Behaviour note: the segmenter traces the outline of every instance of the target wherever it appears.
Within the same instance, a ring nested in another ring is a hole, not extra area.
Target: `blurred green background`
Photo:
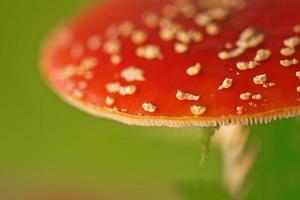
[[[11,200],[39,199],[44,200],[50,195],[53,199],[72,200],[81,198],[87,200],[92,199],[121,200],[168,200],[178,199],[195,200],[202,199],[217,200],[230,199],[221,183],[221,159],[219,150],[215,147],[211,147],[206,163],[201,164],[200,138],[205,130],[196,128],[182,129],[131,127],[107,120],[94,118],[78,111],[60,101],[45,85],[38,71],[39,55],[41,44],[48,31],[59,22],[75,13],[91,1],[83,0],[53,0],[49,1],[31,0],[24,1],[18,0],[0,0],[0,67],[1,71],[0,86],[1,95],[0,104],[0,199]],[[300,119],[292,119],[275,122],[270,125],[253,126],[250,144],[260,144],[260,154],[247,182],[247,187],[242,199],[257,200],[264,199],[300,199]]]

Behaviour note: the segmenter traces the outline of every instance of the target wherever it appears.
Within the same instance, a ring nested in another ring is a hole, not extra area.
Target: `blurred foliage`
[[[49,30],[59,22],[74,13],[89,2],[82,0],[47,1],[29,0],[25,1],[17,0],[0,0],[0,36],[1,40],[0,53],[1,78],[0,83],[1,96],[0,101],[1,108],[0,123],[0,198],[11,200],[18,199],[14,195],[18,194],[21,200],[25,199],[24,195],[29,191],[42,192],[43,188],[81,188],[83,193],[90,193],[110,199],[178,199],[194,200],[198,199],[223,200],[230,199],[221,183],[221,161],[219,151],[215,148],[211,149],[205,163],[201,165],[201,148],[200,139],[204,129],[178,129],[131,127],[107,120],[94,118],[78,111],[62,102],[45,86],[39,72],[38,67],[40,49],[43,39]],[[300,125],[298,119],[275,122],[271,125],[255,126],[251,138],[249,145],[260,145],[260,152],[257,163],[251,173],[243,199],[300,199],[300,134]]]

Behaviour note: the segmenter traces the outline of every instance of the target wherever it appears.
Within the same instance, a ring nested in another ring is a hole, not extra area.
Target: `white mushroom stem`
[[[245,150],[245,146],[249,135],[249,129],[240,125],[235,125],[233,126],[222,126],[217,130],[215,135],[212,141],[216,144],[221,148],[223,160],[223,179],[225,186],[231,195],[235,196],[239,195],[243,187],[248,174],[255,160],[256,154],[257,149],[255,148],[249,150]]]

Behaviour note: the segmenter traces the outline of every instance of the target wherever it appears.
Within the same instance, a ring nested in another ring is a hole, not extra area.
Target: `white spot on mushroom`
[[[142,71],[140,68],[133,66],[131,66],[121,71],[121,77],[127,81],[128,82],[141,81],[145,81],[143,69]]]
[[[136,93],[137,89],[137,87],[133,85],[128,85],[130,86],[122,86],[119,90],[119,94],[123,96],[130,95],[132,95]]]
[[[187,1],[182,3],[181,4],[179,0],[178,3],[179,1],[178,5],[179,3],[178,7],[183,16],[187,18],[191,18],[195,16],[196,12],[197,12],[194,6],[194,5]]]
[[[233,82],[233,79],[229,78],[225,78],[222,84],[220,85],[222,86],[219,86],[218,90],[228,89],[232,86]]]
[[[75,89],[76,85],[74,81],[67,81],[65,86],[65,90],[69,92],[71,92]]]
[[[257,107],[257,103],[251,102],[249,102],[249,105],[255,108]]]
[[[291,56],[296,52],[294,48],[288,47],[284,47],[286,48],[282,48],[280,51],[281,55],[286,56]]]
[[[209,23],[206,27],[206,32],[208,35],[212,35],[214,36],[219,34],[220,33],[220,29],[218,25],[215,23]]]
[[[197,31],[192,29],[188,31],[189,36],[193,42],[201,42],[203,40],[203,36],[201,32],[199,31]]]
[[[300,71],[297,71],[296,74],[296,78],[297,76],[300,80]]]
[[[121,108],[120,111],[123,112],[127,112],[129,110],[125,108]]]
[[[259,62],[266,60],[270,57],[272,53],[271,52],[269,49],[259,49],[256,54],[255,59],[254,57],[254,61]]]
[[[161,39],[161,40],[166,41],[170,41],[174,39],[176,35],[177,29],[176,27],[172,26],[167,26],[165,27],[164,27],[160,30],[159,35]]]
[[[228,50],[233,48],[233,44],[230,42],[226,42],[225,44],[225,48],[228,49]]]
[[[72,93],[73,97],[77,99],[82,99],[84,95],[83,92],[77,89],[75,89]]]
[[[291,60],[285,59],[287,60],[282,60],[281,59],[280,64],[285,67],[289,67],[289,66],[298,64],[298,60],[295,58]]]
[[[120,111],[120,109],[116,107],[113,107],[113,111],[118,112]]]
[[[264,83],[263,86],[265,88],[273,87],[277,85],[273,82],[268,82],[270,83]]]
[[[241,48],[237,48],[233,49],[229,51],[223,51],[219,52],[218,57],[223,60],[226,60],[232,58],[236,58],[243,54],[245,51],[245,49]]]
[[[122,23],[119,27],[119,32],[121,36],[126,37],[127,37],[131,35],[134,29],[134,25],[133,23],[129,21],[126,21]]]
[[[115,82],[113,83],[108,83],[106,86],[106,90],[110,93],[118,93],[123,96],[130,95],[134,94],[137,90],[136,86],[132,85],[125,86],[121,86],[119,82]]]
[[[175,30],[179,30],[179,25],[170,19],[166,18],[162,17],[164,18],[159,19],[159,24],[160,28],[169,27],[173,27],[177,29]]]
[[[112,39],[116,39],[119,35],[119,29],[118,31],[119,26],[118,28],[115,24],[110,24],[112,25],[109,25],[106,29],[104,33],[105,37]]]
[[[105,98],[105,101],[106,105],[111,106],[115,103],[115,98],[108,96]]]
[[[75,75],[76,73],[76,69],[74,65],[69,65],[67,66],[61,70],[60,74],[60,78],[63,80],[65,80],[69,79]]]
[[[92,36],[88,39],[87,43],[87,47],[91,50],[97,50],[101,48],[102,42],[99,36],[95,35],[93,36]]]
[[[156,13],[152,12],[147,12],[149,13],[144,14],[143,19],[144,22],[148,27],[153,28],[157,27],[159,22],[159,17]]]
[[[146,32],[139,30],[137,30],[133,32],[131,36],[131,39],[133,43],[138,45],[143,43],[146,42],[146,41],[148,37],[146,33]]]
[[[246,48],[252,48],[257,47],[261,44],[262,44],[265,38],[264,34],[260,33],[258,34],[253,37],[248,41],[244,43],[242,41],[241,46],[244,46]]]
[[[98,62],[97,58],[91,57],[87,57],[81,61],[80,65],[77,66],[73,65],[69,65],[62,69],[60,74],[60,78],[63,80],[67,80],[75,76],[81,76],[85,79],[92,79],[94,74],[93,73],[91,70],[95,67],[97,66]],[[92,77],[87,77],[87,75],[88,74]]]
[[[63,47],[68,47],[71,43],[74,35],[72,31],[73,30],[69,30],[71,29],[67,27],[60,27],[58,31],[56,36],[55,41],[57,41],[57,44]]]
[[[181,30],[177,32],[176,35],[176,39],[180,42],[186,44],[190,43],[191,41],[190,35],[189,35],[187,31]]]
[[[300,33],[300,24],[298,24],[294,26],[293,29],[295,33]]]
[[[182,101],[182,100],[197,101],[201,98],[200,97],[199,95],[195,95],[181,91],[182,90],[178,90],[176,94],[176,97],[177,99]]]
[[[256,29],[253,27],[248,27],[242,31],[240,35],[240,38],[238,38],[242,41],[246,41],[253,37],[256,33]]]
[[[222,51],[218,53],[218,57],[223,60],[226,60],[232,58],[232,55],[231,57],[230,52],[226,51]]]
[[[229,13],[230,12],[226,9],[221,7],[214,7],[207,11],[207,14],[213,18],[213,19],[217,20],[221,20],[221,21],[226,19],[228,17]]]
[[[263,75],[258,75],[253,78],[253,82],[258,85],[262,85],[266,83],[267,79],[267,75],[265,74],[261,74]]]
[[[237,46],[241,48],[247,49],[249,48],[253,48],[259,46],[264,40],[264,34],[260,32],[256,29],[252,27],[248,27],[240,34],[240,38],[239,39],[236,43]]]
[[[113,39],[106,41],[104,44],[103,48],[104,52],[111,55],[118,54],[120,52],[121,48],[121,44],[118,40],[114,39]]]
[[[236,65],[239,70],[243,71],[256,68],[257,65],[258,67],[259,63],[255,61],[251,61],[249,62],[237,62],[237,63]]]
[[[156,45],[147,45],[139,47],[138,47],[136,51],[136,55],[139,57],[144,58],[150,60],[158,59],[162,59],[163,57],[160,47]]]
[[[85,90],[86,89],[88,85],[86,81],[79,81],[78,84],[78,89],[83,90]]]
[[[84,59],[83,59],[81,63],[82,70],[90,70],[97,66],[98,62],[98,59],[94,57],[88,57]]]
[[[194,19],[194,21],[197,25],[202,26],[206,26],[213,20],[211,16],[205,13],[199,13],[201,14],[197,14]]]
[[[246,101],[244,100],[249,100],[251,98],[252,94],[253,93],[247,92],[245,93],[240,94],[240,99]]]
[[[116,54],[114,56],[113,54],[110,58],[110,62],[115,65],[119,65],[122,61],[122,57],[120,55]]]
[[[186,73],[190,76],[194,76],[199,74],[201,70],[201,65],[198,63],[197,63],[193,66],[189,67],[186,71]]]
[[[115,93],[119,92],[120,88],[121,88],[121,86],[119,82],[112,82],[114,83],[110,83],[106,84],[106,90],[110,93]]]
[[[300,92],[300,86],[297,86],[296,90],[299,94]]]
[[[145,102],[142,104],[142,108],[147,112],[154,113],[157,109],[157,107],[153,104],[149,102]]]
[[[255,100],[261,100],[262,99],[262,95],[260,94],[254,94],[253,96],[252,94],[252,99]]]
[[[175,52],[179,54],[183,54],[187,52],[188,50],[188,46],[185,44],[178,42],[177,41],[174,45]]]
[[[294,36],[289,38],[285,40],[284,41],[284,45],[291,48],[294,48],[300,44],[300,38],[298,36]]]
[[[198,105],[194,105],[190,107],[190,111],[195,115],[198,116],[203,115],[206,111],[207,110],[206,107]]]
[[[242,115],[244,111],[244,107],[242,106],[237,106],[236,109],[236,111],[238,115]]]

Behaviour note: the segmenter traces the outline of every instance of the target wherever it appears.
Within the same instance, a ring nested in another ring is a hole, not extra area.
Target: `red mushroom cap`
[[[243,0],[225,1],[221,4],[211,5],[213,1],[183,0],[153,0],[149,1],[131,0],[115,0],[105,4],[93,6],[70,22],[57,28],[49,38],[45,46],[42,58],[42,69],[50,85],[63,99],[85,111],[98,116],[111,118],[129,124],[151,126],[167,126],[171,127],[194,126],[211,126],[235,123],[248,124],[269,122],[276,119],[300,115],[300,66],[297,61],[300,57],[300,0],[255,0],[249,1]]]

